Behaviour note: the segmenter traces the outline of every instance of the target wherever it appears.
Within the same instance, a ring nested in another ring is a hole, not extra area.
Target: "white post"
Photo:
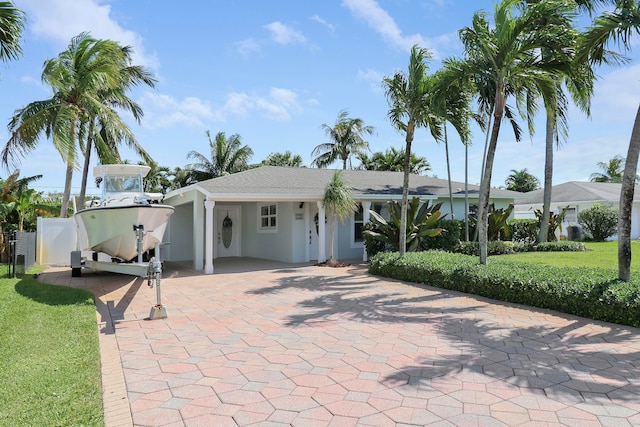
[[[305,232],[303,238],[304,238],[306,251],[305,252],[305,259],[308,263],[310,260],[310,256],[311,234],[311,220],[310,215],[309,202],[304,202],[304,212]],[[308,238],[308,243],[307,241]]]
[[[317,201],[318,211],[318,263],[326,262],[327,260],[326,255],[325,234],[325,209],[321,201]]]
[[[371,209],[371,202],[366,200],[363,204],[363,227],[369,222],[370,218],[369,210]],[[364,244],[364,237],[363,239],[363,261],[368,261],[368,258],[367,254],[366,247]]]
[[[205,274],[213,274],[214,270],[213,259],[213,248],[214,234],[215,232],[214,227],[213,214],[215,205],[215,201],[210,200],[206,200],[204,204],[205,206],[205,263],[204,270]]]

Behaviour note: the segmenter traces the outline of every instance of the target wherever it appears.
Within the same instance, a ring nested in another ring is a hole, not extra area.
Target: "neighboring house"
[[[577,219],[578,213],[591,207],[596,203],[605,206],[618,208],[620,200],[621,184],[617,183],[604,183],[572,181],[553,186],[552,191],[551,212],[558,213],[568,206],[562,226],[561,234],[570,239],[578,238],[580,235],[572,235],[575,230],[579,230]],[[543,189],[525,193],[525,198],[517,201],[514,210],[514,218],[535,218],[534,210],[543,208]],[[632,215],[631,238],[636,239],[640,236],[640,196],[635,192]]]
[[[165,238],[170,244],[165,256],[167,261],[191,261],[196,270],[204,269],[207,274],[213,273],[213,260],[222,257],[251,257],[295,263],[313,261],[324,262],[328,251],[330,225],[322,201],[326,185],[332,178],[336,170],[265,166],[197,183],[168,193],[163,201],[175,207],[176,211],[171,217]],[[401,200],[403,173],[354,170],[345,170],[340,172],[351,187],[359,207],[349,220],[336,226],[334,255],[336,259],[366,258],[362,237],[362,225],[368,221],[370,208],[385,214],[387,200]],[[447,180],[415,175],[410,176],[410,197],[417,196],[432,203],[443,202],[442,211],[449,214],[449,193]],[[506,207],[522,194],[506,190],[492,189],[492,201],[497,208]],[[455,218],[464,219],[464,183],[453,182],[454,212]],[[478,187],[469,185],[469,205],[478,204]]]

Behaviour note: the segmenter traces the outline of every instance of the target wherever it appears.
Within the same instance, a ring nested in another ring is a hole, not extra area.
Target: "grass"
[[[489,258],[490,260],[499,259],[506,261],[513,261],[561,267],[583,267],[600,268],[617,271],[618,262],[617,258],[618,254],[617,241],[599,242],[584,243],[588,250],[585,252],[534,252],[520,253]],[[632,260],[631,271],[640,272],[640,241],[632,241]]]
[[[0,278],[0,426],[100,426],[104,424],[101,387],[100,360],[95,307],[92,294],[84,290],[38,283],[31,274],[16,279]],[[5,277],[6,271],[0,265],[0,277]]]

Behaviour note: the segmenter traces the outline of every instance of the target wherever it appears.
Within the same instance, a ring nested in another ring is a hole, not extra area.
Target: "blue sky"
[[[239,134],[254,151],[253,164],[261,161],[271,153],[288,150],[301,155],[308,166],[314,146],[328,141],[321,124],[333,125],[341,109],[375,127],[375,134],[367,138],[373,151],[404,147],[404,136],[393,129],[387,119],[388,106],[381,84],[382,78],[407,67],[410,47],[416,43],[431,50],[430,72],[438,69],[442,59],[463,54],[456,31],[470,24],[475,10],[493,11],[493,0],[342,0],[318,2],[290,0],[266,1],[219,1],[189,0],[179,4],[162,0],[15,0],[15,4],[28,15],[23,44],[24,56],[19,60],[0,65],[0,139],[4,146],[9,136],[6,127],[15,109],[51,96],[50,89],[39,82],[43,63],[65,49],[72,37],[85,30],[97,38],[109,38],[134,47],[134,63],[147,66],[158,78],[156,89],[138,88],[130,95],[144,107],[145,116],[140,126],[126,116],[138,140],[159,164],[172,167],[188,165],[187,153],[192,150],[208,155],[209,149],[205,131]],[[589,179],[590,174],[599,170],[597,163],[626,153],[634,117],[640,101],[640,45],[632,52],[630,64],[612,69],[600,69],[590,118],[575,110],[570,114],[570,138],[555,154],[554,183]],[[535,135],[516,144],[511,132],[503,126],[494,165],[492,186],[502,186],[511,169],[524,169],[542,180],[544,161],[544,120],[540,117]],[[36,150],[21,162],[21,176],[45,175],[33,185],[40,191],[63,191],[65,165],[49,140],[42,140]],[[446,179],[445,146],[436,144],[426,131],[419,130],[413,144],[414,152],[429,159],[433,175]],[[469,183],[479,183],[484,135],[475,128],[469,155]],[[452,179],[464,182],[464,147],[450,130]],[[76,172],[72,191],[78,193],[81,172]],[[135,155],[123,149],[123,157],[137,162]],[[87,193],[97,193],[91,182]]]

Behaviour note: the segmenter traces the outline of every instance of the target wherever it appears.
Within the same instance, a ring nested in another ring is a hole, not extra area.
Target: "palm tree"
[[[110,115],[89,115],[89,122],[84,124],[87,130],[86,141],[84,149],[84,160],[82,180],[78,202],[80,206],[84,205],[91,153],[94,142],[96,152],[102,164],[117,163],[121,161],[117,144],[122,140],[147,163],[152,163],[152,160],[146,151],[140,146],[128,127],[120,125],[117,114],[114,110]],[[106,39],[105,43],[114,43],[110,50],[119,73],[120,87],[110,87],[98,96],[108,108],[118,108],[130,112],[139,124],[143,114],[142,108],[125,94],[130,87],[143,83],[150,87],[154,87],[156,81],[151,73],[144,67],[131,65],[131,58],[132,50],[129,46],[121,47],[115,42]]]
[[[595,172],[591,174],[590,179],[591,182],[605,182],[620,183],[622,182],[625,164],[625,158],[619,155],[612,157],[608,162],[598,162],[597,164],[603,172]]]
[[[363,134],[372,135],[375,129],[371,126],[365,126],[363,120],[359,118],[349,118],[347,110],[342,110],[339,114],[337,119],[333,127],[322,123],[322,127],[330,138],[330,142],[320,144],[314,148],[311,154],[314,159],[310,165],[320,168],[325,168],[337,160],[342,160],[343,166],[343,170],[347,168],[347,162],[352,155],[356,155],[364,153],[369,147],[368,143],[363,139]]]
[[[351,187],[341,178],[340,171],[336,171],[333,176],[332,180],[327,185],[323,197],[323,205],[329,213],[331,218],[330,229],[330,237],[329,256],[326,264],[333,265],[337,263],[334,257],[334,234],[336,221],[344,222],[351,214],[356,211],[357,205],[353,196]]]
[[[116,43],[103,40],[95,40],[85,32],[73,38],[67,49],[59,54],[57,58],[45,61],[42,78],[53,90],[53,95],[49,99],[33,102],[15,112],[8,127],[12,135],[2,151],[2,161],[5,166],[19,164],[18,158],[27,154],[36,148],[42,134],[51,139],[66,165],[65,187],[63,193],[60,217],[67,218],[73,172],[77,166],[78,150],[81,144],[84,126],[92,117],[96,117],[100,122],[109,124],[109,133],[129,132],[127,126],[104,101],[103,96],[123,86],[117,62],[113,60]]]
[[[546,106],[545,161],[543,193],[543,205],[541,223],[537,242],[547,242],[551,213],[550,209],[552,194],[554,143],[558,148],[562,139],[566,139],[568,134],[567,112],[568,106],[567,98],[564,92],[565,86],[573,100],[575,105],[588,115],[590,115],[590,99],[593,93],[593,85],[595,78],[593,69],[587,61],[573,61],[569,74],[562,76],[557,76],[556,84],[557,95],[555,104]],[[606,1],[596,0],[574,0],[576,10],[591,13],[597,5],[606,3]],[[575,28],[567,28],[567,33],[572,35],[567,39],[570,44],[567,48],[575,52],[579,33]],[[537,3],[541,0],[525,0],[528,5]],[[541,23],[545,24],[546,17],[542,17]],[[543,55],[547,54],[546,50],[542,50]]]
[[[416,128],[423,127],[428,128],[436,141],[441,140],[442,128],[440,120],[431,110],[431,93],[434,81],[432,77],[427,75],[427,65],[425,61],[431,57],[428,50],[415,45],[411,49],[409,62],[408,73],[398,72],[392,76],[383,78],[383,84],[390,109],[388,113],[388,117],[392,124],[398,131],[405,132],[405,152],[403,170],[404,174],[401,213],[400,255],[404,257],[406,250],[407,210],[410,168],[411,146],[413,141]]]
[[[271,153],[266,159],[261,162],[261,165],[279,166],[290,167],[303,167],[303,158],[299,155],[294,155],[288,150],[283,153]]]
[[[597,17],[582,39],[580,54],[595,63],[611,63],[611,59],[606,56],[610,52],[606,49],[609,42],[615,42],[622,45],[626,51],[630,48],[631,35],[640,33],[640,4],[634,0],[617,0],[615,10],[604,13]],[[622,180],[618,227],[618,276],[620,280],[630,281],[631,251],[631,217],[637,172],[638,158],[640,154],[640,105],[636,115],[629,145]]]
[[[404,151],[392,147],[382,152],[374,152],[370,157],[364,154],[358,156],[362,163],[362,168],[366,170],[389,171],[400,172],[404,170]],[[418,156],[414,153],[411,153],[409,169],[411,174],[421,174],[432,169],[426,158]]]
[[[236,173],[248,169],[248,162],[253,154],[253,150],[248,146],[242,144],[240,135],[234,134],[227,138],[224,132],[218,132],[212,141],[210,132],[206,130],[206,134],[209,141],[210,151],[210,158],[196,151],[190,151],[187,155],[187,159],[193,159],[197,162],[185,166],[191,171],[192,182],[198,182],[225,175]]]
[[[447,127],[447,123],[451,123],[459,136],[462,143],[467,147],[470,143],[470,133],[469,122],[473,117],[482,128],[483,124],[478,115],[473,114],[470,109],[471,93],[464,81],[451,81],[447,75],[448,71],[445,64],[444,68],[435,74],[435,78],[434,109],[443,122],[443,131],[447,169],[447,175],[449,191],[450,212],[452,220],[454,218],[453,197],[452,190],[451,173]]]
[[[518,170],[512,169],[510,174],[505,181],[506,187],[509,190],[520,192],[527,192],[535,190],[539,188],[540,182],[538,178],[530,174],[526,168],[519,171]]]
[[[17,59],[22,53],[20,42],[25,23],[25,16],[23,12],[14,6],[12,2],[8,1],[0,1],[0,60],[4,62]]]
[[[545,99],[545,105],[553,105],[556,96],[555,75],[568,69],[569,53],[564,50],[567,45],[565,38],[571,9],[567,3],[560,1],[546,1],[534,4],[516,14],[520,0],[504,0],[495,6],[493,26],[489,23],[484,12],[474,13],[472,27],[463,28],[459,33],[465,49],[465,59],[461,61],[452,61],[451,65],[460,80],[470,79],[479,96],[483,111],[493,110],[493,123],[484,161],[480,190],[478,212],[479,223],[478,232],[480,247],[480,264],[487,264],[487,227],[492,169],[501,125],[504,116],[513,123],[515,118],[507,103],[508,97],[514,97],[521,114],[527,119],[529,132],[533,132],[533,117],[538,107],[537,98]],[[548,54],[543,57],[539,53],[544,48]],[[518,128],[514,127],[517,140],[519,136]],[[546,17],[545,24],[541,24],[541,16]]]

